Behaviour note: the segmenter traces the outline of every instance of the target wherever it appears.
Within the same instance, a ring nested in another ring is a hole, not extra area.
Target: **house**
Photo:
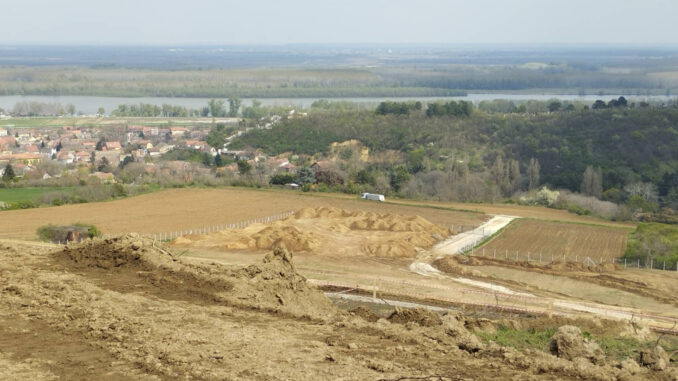
[[[73,151],[62,150],[56,154],[56,159],[58,162],[68,164],[72,164],[75,160],[75,152]]]
[[[113,174],[112,173],[96,172],[95,172],[90,174],[90,176],[98,178],[102,183],[115,183],[115,178]]]
[[[75,162],[89,162],[91,159],[91,153],[86,151],[79,151],[75,153]]]
[[[120,151],[94,151],[95,153],[95,162],[99,162],[105,157],[111,165],[117,165],[120,161]]]
[[[5,155],[4,156],[0,156],[0,160],[5,159],[13,161],[27,165],[33,165],[42,162],[43,156],[39,154],[31,153],[17,153],[15,154],[10,154],[9,156]]]
[[[0,137],[3,137],[8,136],[8,131],[5,129],[0,129]]]
[[[171,136],[174,137],[183,137],[188,131],[188,129],[183,127],[171,127],[170,130]]]
[[[200,150],[204,150],[208,148],[208,144],[204,141],[196,140],[185,140],[185,143],[187,147]]]
[[[14,137],[12,136],[7,136],[5,137],[0,137],[0,150],[5,149],[10,149],[10,148],[15,146],[16,145],[16,141]]]
[[[122,149],[120,142],[116,141],[107,141],[106,143],[105,141],[104,148],[108,151],[118,151]]]

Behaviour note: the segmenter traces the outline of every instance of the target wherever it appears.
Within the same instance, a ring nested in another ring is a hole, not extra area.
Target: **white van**
[[[363,199],[378,201],[384,202],[386,200],[385,199],[384,195],[378,194],[366,193],[362,193],[361,196],[362,200]]]

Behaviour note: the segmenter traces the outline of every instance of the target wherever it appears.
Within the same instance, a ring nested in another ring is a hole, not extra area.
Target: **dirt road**
[[[470,231],[464,232],[454,235],[442,242],[434,246],[431,251],[435,254],[441,254],[454,255],[470,249],[486,238],[491,236],[502,229],[517,217],[512,216],[498,215],[491,218],[491,219],[480,226]]]

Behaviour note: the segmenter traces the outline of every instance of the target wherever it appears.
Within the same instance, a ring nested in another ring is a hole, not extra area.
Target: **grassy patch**
[[[0,201],[7,203],[14,203],[34,201],[40,198],[44,193],[56,191],[67,192],[73,191],[76,187],[21,187],[17,188],[0,188]]]
[[[476,335],[486,342],[493,341],[500,345],[511,347],[522,350],[527,349],[535,349],[548,352],[551,338],[556,332],[556,328],[551,328],[544,330],[538,330],[532,329],[523,331],[500,325],[495,332],[475,331]]]
[[[549,353],[551,337],[556,333],[557,328],[519,330],[500,325],[495,332],[477,331],[475,333],[479,338],[486,342],[492,341],[500,345],[511,347],[521,350],[530,349],[534,349]],[[582,331],[583,336],[598,343],[608,358],[614,360],[622,360],[628,358],[632,358],[636,359],[641,351],[652,347],[656,343],[653,341],[647,341],[643,342],[631,337],[620,337],[616,335],[596,336],[586,331]],[[660,344],[669,352],[674,350],[678,341],[674,338],[662,340]]]

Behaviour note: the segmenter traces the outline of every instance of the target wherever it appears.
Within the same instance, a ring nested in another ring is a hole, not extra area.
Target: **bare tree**
[[[535,189],[539,186],[540,182],[540,165],[538,159],[531,158],[527,169],[528,185],[529,190]]]
[[[586,195],[595,197],[597,198],[601,198],[603,189],[602,182],[602,171],[600,167],[595,168],[592,166],[587,166],[587,167],[583,175],[582,183],[580,188],[580,192]]]

